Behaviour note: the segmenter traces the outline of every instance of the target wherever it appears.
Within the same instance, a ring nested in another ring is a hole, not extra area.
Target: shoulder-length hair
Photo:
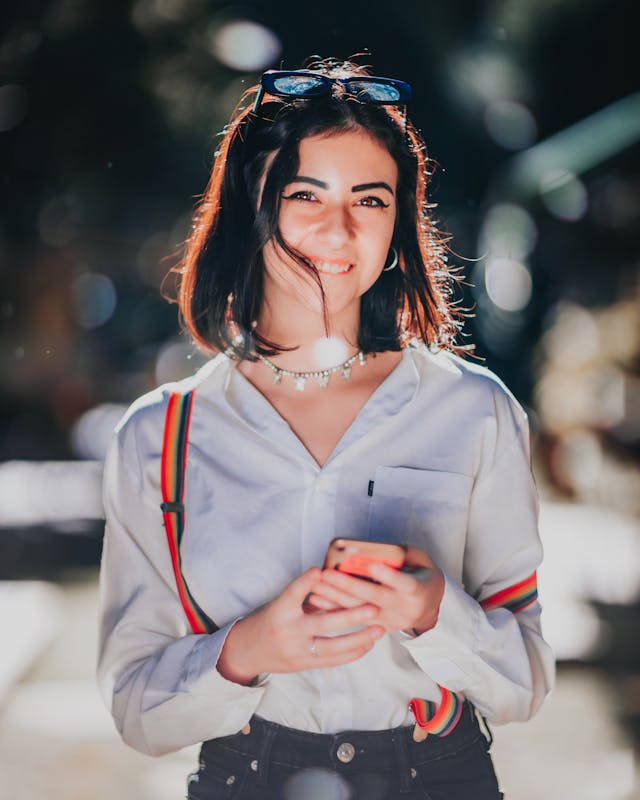
[[[362,296],[357,347],[367,353],[401,349],[412,337],[439,348],[459,351],[470,348],[455,344],[461,326],[454,291],[460,278],[447,264],[447,238],[438,231],[426,193],[432,167],[423,139],[409,119],[396,107],[363,102],[343,92],[337,83],[332,94],[316,99],[268,98],[254,114],[250,106],[259,87],[248,88],[224,130],[207,187],[195,211],[192,230],[178,268],[178,303],[184,324],[197,344],[208,351],[225,350],[240,358],[255,359],[255,352],[268,356],[291,348],[263,338],[254,326],[263,302],[263,247],[272,239],[315,277],[322,297],[326,335],[330,332],[322,284],[314,264],[284,241],[278,226],[281,192],[297,173],[299,142],[306,137],[361,131],[374,138],[388,150],[398,166],[397,211],[391,244],[398,252],[398,268],[383,273]],[[357,64],[326,59],[308,66],[332,77],[370,74],[368,69]],[[267,170],[259,208],[257,204],[259,186],[268,157],[275,154]]]

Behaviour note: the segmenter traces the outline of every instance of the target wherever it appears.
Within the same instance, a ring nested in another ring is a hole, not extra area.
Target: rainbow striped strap
[[[172,393],[169,397],[165,420],[161,465],[161,490],[163,501],[161,506],[174,575],[179,597],[193,633],[211,633],[218,628],[198,605],[191,595],[182,573],[181,564],[180,546],[184,529],[184,491],[188,438],[194,394],[193,390],[184,394]]]
[[[451,733],[459,721],[462,713],[463,699],[457,694],[439,685],[441,696],[440,704],[418,698],[412,698],[409,703],[409,707],[415,717],[417,725],[427,733],[443,737]]]
[[[486,612],[500,607],[505,608],[515,614],[523,610],[534,603],[538,600],[537,580],[536,571],[531,576],[496,593],[491,595],[480,602],[481,606]]]

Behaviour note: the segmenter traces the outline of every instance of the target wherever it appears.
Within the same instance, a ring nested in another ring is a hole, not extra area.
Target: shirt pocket
[[[453,576],[460,575],[465,546],[470,497],[474,478],[463,474],[448,471],[397,467],[378,467],[375,472],[373,490],[370,500],[368,527],[370,540],[410,544],[425,550],[437,564]]]

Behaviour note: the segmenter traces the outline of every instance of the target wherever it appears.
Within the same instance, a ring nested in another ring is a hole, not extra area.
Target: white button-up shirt
[[[489,720],[497,723],[528,719],[540,705],[553,682],[553,657],[541,634],[538,602],[515,614],[501,607],[485,613],[479,601],[530,576],[543,557],[537,529],[537,496],[530,469],[528,429],[525,413],[499,380],[486,369],[448,354],[414,346],[404,349],[402,360],[370,397],[321,469],[282,417],[224,354],[216,357],[191,378],[156,390],[136,401],[117,428],[105,469],[104,500],[107,519],[101,574],[102,619],[98,674],[101,690],[124,740],[137,749],[155,755],[240,730],[253,714],[287,726],[314,732],[389,728],[413,722],[407,703],[413,696],[439,702],[439,684],[470,699]],[[238,685],[222,677],[215,666],[232,623],[276,596],[307,567],[322,564],[329,541],[338,536],[412,544],[426,550],[445,575],[445,590],[436,627],[414,639],[401,632],[384,635],[363,658],[343,666],[261,676],[257,686]],[[160,466],[165,410],[170,391],[196,389],[188,448],[182,566],[192,596],[221,629],[209,635],[191,633],[178,597],[161,513]]]

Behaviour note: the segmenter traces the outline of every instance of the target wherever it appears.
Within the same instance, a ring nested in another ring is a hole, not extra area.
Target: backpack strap
[[[183,394],[175,392],[169,396],[165,420],[161,464],[161,489],[163,502],[161,506],[174,575],[180,600],[193,633],[211,633],[218,629],[215,624],[198,605],[192,596],[182,573],[181,564],[180,546],[184,529],[185,508],[184,503],[184,491],[188,438],[194,394],[193,390]]]

